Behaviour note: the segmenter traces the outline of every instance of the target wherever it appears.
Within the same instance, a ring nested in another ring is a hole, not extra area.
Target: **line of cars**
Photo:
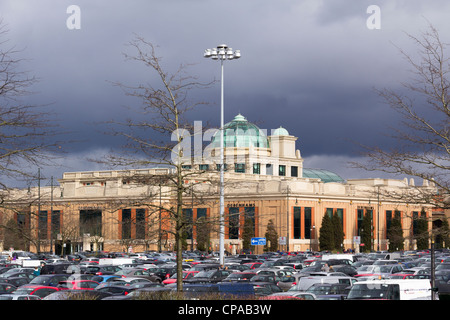
[[[395,255],[390,253],[364,254],[355,255],[343,254],[338,255],[306,252],[298,253],[268,253],[261,255],[246,254],[226,257],[224,266],[219,265],[217,256],[186,251],[183,262],[183,289],[191,294],[195,292],[222,293],[232,295],[244,295],[264,299],[289,299],[340,300],[348,298],[356,299],[373,298],[371,294],[355,295],[355,283],[364,283],[389,279],[390,282],[378,282],[379,286],[387,290],[378,292],[378,298],[402,299],[399,280],[403,286],[409,279],[427,279],[421,284],[430,287],[429,271],[430,255],[425,252],[407,252]],[[79,299],[81,295],[88,296],[92,299],[134,299],[143,294],[162,291],[171,292],[176,290],[177,277],[174,253],[144,253],[129,255],[122,253],[97,253],[96,256],[76,255],[63,258],[39,259],[40,266],[40,275],[36,274],[35,269],[25,267],[18,263],[4,263],[0,270],[0,299],[28,300],[37,299],[51,300],[56,299]],[[450,268],[446,269],[450,263],[448,251],[436,255],[436,274],[438,286],[448,285],[450,274]],[[19,285],[12,284],[17,277],[23,279]]]

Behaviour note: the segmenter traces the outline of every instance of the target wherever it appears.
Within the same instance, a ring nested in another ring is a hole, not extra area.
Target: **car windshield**
[[[195,275],[194,277],[206,277],[208,278],[212,276],[216,271],[217,270],[210,270],[208,271],[202,271]]]
[[[384,284],[355,284],[350,291],[347,298],[350,299],[389,299],[392,290],[392,286]]]
[[[379,272],[384,273],[388,273],[392,270],[392,266],[379,266]]]
[[[330,294],[330,291],[331,287],[329,286],[312,286],[305,291],[311,293],[318,295],[326,295]]]
[[[43,277],[39,276],[35,278],[30,281],[30,284],[34,284],[45,285],[49,283],[51,279],[50,277]]]

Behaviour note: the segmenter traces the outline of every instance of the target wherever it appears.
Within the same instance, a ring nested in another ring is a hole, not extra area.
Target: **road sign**
[[[258,237],[254,238],[251,238],[251,245],[266,245],[266,238],[264,237]]]

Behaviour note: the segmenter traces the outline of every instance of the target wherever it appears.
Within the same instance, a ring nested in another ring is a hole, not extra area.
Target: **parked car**
[[[68,272],[66,271],[71,265],[71,263],[57,263],[53,264],[48,264],[44,265],[41,269],[40,272],[41,275],[48,274],[62,274]]]
[[[34,285],[30,284],[28,285],[24,285],[19,287],[14,293],[14,294],[19,295],[34,295],[43,298],[48,295],[52,293],[60,290],[60,289],[56,287],[50,286]]]
[[[122,277],[118,275],[93,275],[91,278],[91,280],[99,282],[101,285],[101,283],[110,282],[115,279],[121,279]]]
[[[129,287],[131,286],[119,285],[109,285],[95,290],[99,292],[103,292],[108,293],[112,295],[126,295],[130,293],[130,292],[134,290]]]
[[[160,278],[150,271],[144,268],[122,268],[124,269],[117,271],[119,272],[114,273],[114,275],[118,275],[125,278],[128,277],[139,277],[155,282],[159,280],[159,279]]]
[[[273,293],[280,292],[282,292],[282,289],[274,283],[270,282],[266,282],[260,281],[262,282],[257,281],[253,282],[253,281],[248,282],[253,285],[255,293],[255,296],[264,296],[269,295]]]
[[[312,293],[317,296],[330,295],[342,295],[346,296],[350,290],[351,286],[347,285],[348,284],[330,283],[318,283],[314,284],[305,291],[306,292]]]
[[[16,290],[17,288],[17,287],[9,283],[0,282],[0,294],[9,294]]]
[[[90,280],[66,280],[64,281],[60,281],[58,285],[58,288],[63,289],[70,289],[89,290],[94,290],[99,284],[98,282]]]
[[[359,273],[358,272],[353,266],[347,265],[336,265],[332,267],[335,272],[341,272],[353,277],[354,276]]]
[[[29,282],[30,285],[37,285],[46,286],[57,287],[60,281],[68,280],[69,274],[46,274],[44,275],[40,275]]]
[[[107,297],[111,295],[110,293],[97,291],[98,290],[88,290],[71,289],[67,290],[61,290],[50,294],[41,299],[44,300],[100,300]]]
[[[135,276],[131,276],[129,277],[115,278],[109,283],[115,284],[120,283],[126,286],[130,286],[136,283],[152,283],[154,282],[146,278]]]
[[[176,271],[176,266],[161,266],[154,270],[153,274],[156,276],[154,281],[157,282],[161,282],[166,279],[170,278],[177,270]]]
[[[182,276],[183,280],[189,279],[193,277],[196,274],[200,272],[198,271],[192,271],[188,270],[182,272]],[[163,284],[168,284],[175,283],[177,280],[177,273],[174,273],[171,277],[162,281]]]
[[[1,294],[0,296],[0,300],[41,300],[41,298],[40,297],[36,295],[18,294],[10,293],[12,294]]]
[[[221,281],[223,282],[233,282],[250,281],[250,279],[257,275],[256,272],[233,272],[226,277],[226,278]]]
[[[98,265],[88,265],[86,268],[85,274],[102,275],[112,275],[123,269],[119,266],[113,265],[100,265],[96,264]]]
[[[256,269],[260,267],[263,263],[261,262],[248,262],[244,263],[244,265],[248,265],[250,268],[251,269]]]
[[[267,296],[261,297],[258,299],[263,300],[316,300],[316,298],[314,294],[305,292],[281,292],[277,293],[274,293]]]
[[[206,271],[202,271],[198,273],[192,277],[183,281],[183,282],[188,283],[198,283],[202,282],[215,283],[220,282],[230,275],[233,272],[229,270],[210,270]]]

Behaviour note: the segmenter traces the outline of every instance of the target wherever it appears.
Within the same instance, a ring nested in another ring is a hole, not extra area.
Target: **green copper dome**
[[[273,135],[276,136],[287,136],[289,135],[288,131],[284,128],[280,126],[280,127],[273,132]]]
[[[250,146],[260,148],[269,148],[269,143],[267,138],[265,134],[255,125],[247,121],[245,117],[240,114],[238,114],[232,121],[224,125],[224,148],[230,147],[249,148]],[[217,131],[213,137],[211,141],[211,148],[220,148],[220,131]]]

